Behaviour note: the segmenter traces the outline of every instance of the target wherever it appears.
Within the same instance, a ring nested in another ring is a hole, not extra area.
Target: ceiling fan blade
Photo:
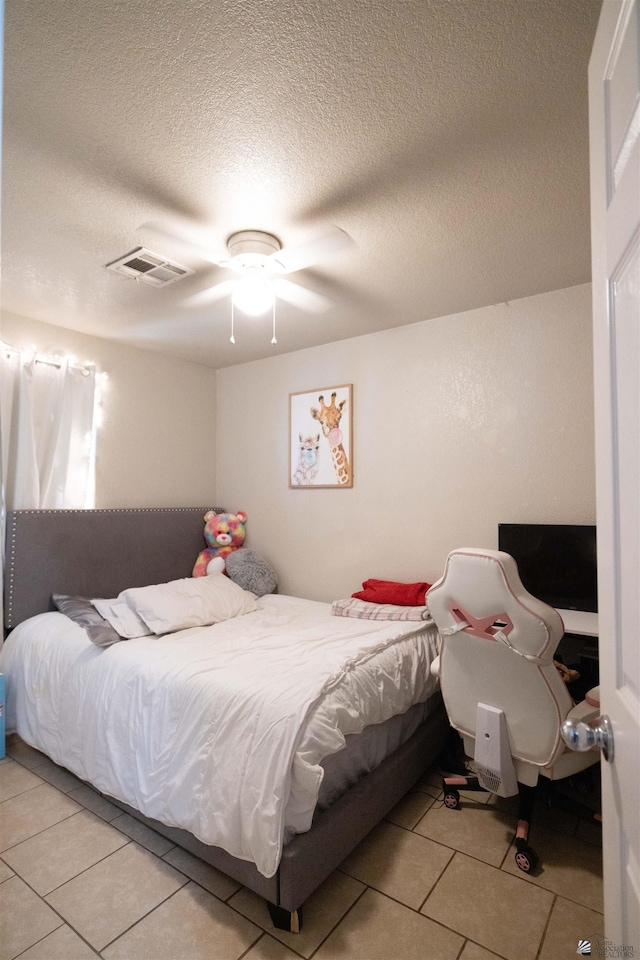
[[[274,282],[274,289],[277,296],[291,304],[308,312],[319,314],[325,312],[335,305],[335,303],[322,295],[308,289],[290,281],[285,279],[276,279]]]
[[[340,228],[334,227],[331,231],[298,246],[287,247],[272,254],[269,258],[281,266],[284,273],[291,273],[308,267],[328,257],[344,251],[353,245],[353,241],[349,235]]]
[[[235,285],[235,281],[229,280],[215,285],[193,295],[182,301],[182,305],[186,307],[197,307],[207,305],[215,302],[231,294]]]
[[[192,232],[186,228],[180,227],[173,227],[169,228],[156,221],[150,221],[143,224],[139,229],[154,234],[157,239],[182,247],[186,250],[199,258],[217,265],[228,258],[227,254],[218,253],[204,241],[200,242]]]

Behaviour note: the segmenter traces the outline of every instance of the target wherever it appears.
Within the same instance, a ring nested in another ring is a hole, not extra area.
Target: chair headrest
[[[524,656],[550,662],[564,631],[562,619],[555,609],[528,593],[521,582],[516,563],[510,555],[500,551],[475,548],[461,548],[449,553],[443,576],[427,593],[427,604],[440,633],[449,633],[461,623],[468,623],[463,632],[486,639],[506,637],[509,646]]]

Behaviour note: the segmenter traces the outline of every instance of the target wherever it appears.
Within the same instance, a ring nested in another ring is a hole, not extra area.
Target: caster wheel
[[[526,845],[526,843],[519,846],[514,858],[519,869],[526,873],[529,873],[536,869],[539,862],[538,856],[533,849]]]
[[[445,806],[450,809],[456,809],[460,807],[460,795],[457,789],[448,787],[450,788],[445,788],[444,801]]]

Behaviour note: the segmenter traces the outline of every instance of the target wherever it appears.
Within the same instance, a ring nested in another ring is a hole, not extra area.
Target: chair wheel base
[[[526,873],[530,873],[537,868],[539,861],[538,854],[528,845],[527,841],[520,838],[516,838],[517,849],[515,855],[515,860],[516,864],[520,870]]]
[[[449,787],[445,787],[445,791],[443,801],[445,806],[450,809],[456,809],[460,807],[460,794],[457,789]]]

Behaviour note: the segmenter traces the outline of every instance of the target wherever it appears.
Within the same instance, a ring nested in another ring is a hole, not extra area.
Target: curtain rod
[[[40,355],[34,349],[31,353],[35,363],[39,364],[52,366],[59,370],[62,365],[61,361],[65,358],[53,356]],[[95,364],[91,363],[87,363],[81,364],[75,361],[69,363],[70,368],[82,371],[83,375],[90,376],[91,370],[95,370]],[[24,350],[12,346],[3,341],[0,341],[0,350],[5,353],[7,357],[14,355],[20,355]]]

